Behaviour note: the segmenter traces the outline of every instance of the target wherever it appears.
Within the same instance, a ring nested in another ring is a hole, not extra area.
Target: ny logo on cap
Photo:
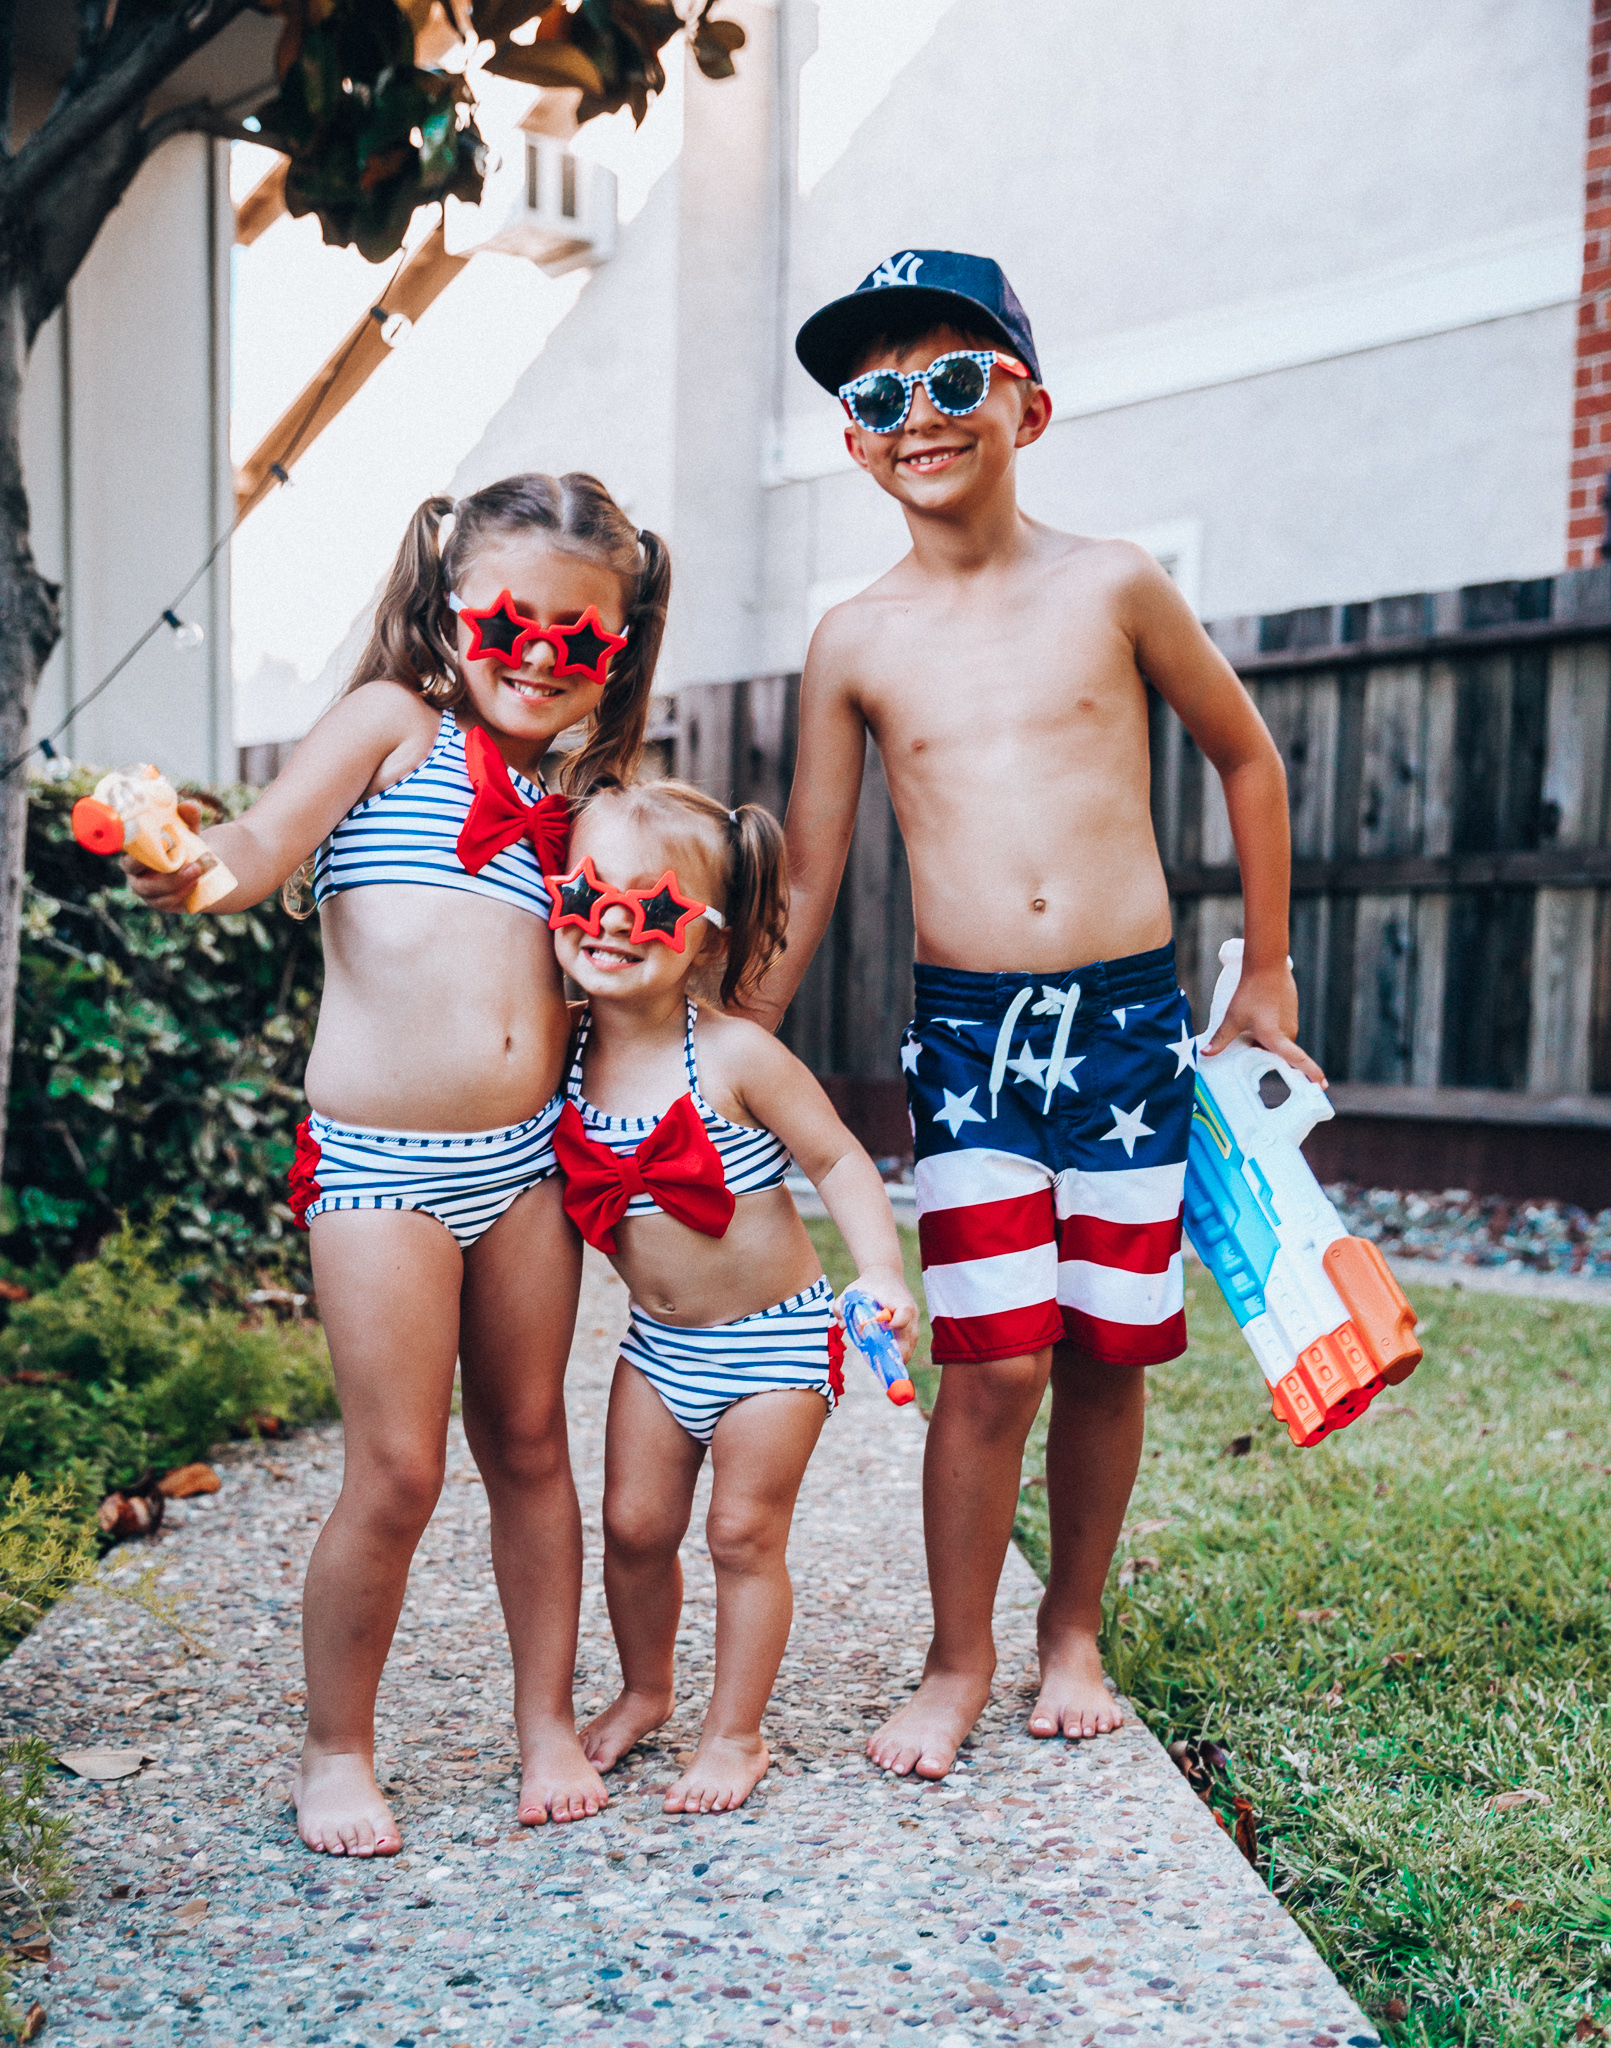
[[[923,258],[919,254],[910,251],[884,260],[872,276],[870,283],[873,288],[915,284],[917,270],[922,266]]]

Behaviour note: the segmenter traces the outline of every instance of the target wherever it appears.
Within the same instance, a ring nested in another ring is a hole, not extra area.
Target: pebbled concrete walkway
[[[703,1545],[690,1540],[679,1709],[656,1747],[635,1753],[612,1777],[616,1801],[598,1822],[534,1831],[516,1829],[506,1653],[486,1559],[486,1501],[456,1426],[444,1499],[420,1553],[382,1702],[382,1768],[405,1834],[405,1853],[388,1863],[339,1863],[301,1849],[282,1792],[300,1721],[299,1587],[306,1554],[340,1479],[337,1430],[226,1459],[223,1491],[148,1545],[213,1654],[186,1658],[142,1624],[82,1598],[61,1606],[0,1670],[0,1726],[44,1734],[54,1747],[139,1746],[154,1759],[138,1776],[104,1788],[64,1779],[81,1887],[46,1968],[22,1971],[23,1998],[43,2001],[54,2048],[129,2048],[160,2043],[359,2043],[411,2048],[583,2042],[603,2048],[907,2041],[957,2048],[976,2042],[1379,2048],[1378,2037],[1147,1734],[1136,1726],[1083,1748],[1032,1742],[1019,1731],[1031,1692],[1035,1577],[1014,1551],[998,1605],[1002,1680],[960,1772],[938,1788],[880,1779],[860,1754],[865,1734],[917,1680],[927,1620],[919,1523],[920,1418],[888,1408],[863,1369],[827,1430],[804,1487],[792,1550],[797,1624],[768,1726],[777,1766],[737,1815],[666,1818],[658,1797],[694,1734],[709,1674],[715,1610]],[[603,1263],[590,1260],[570,1382],[576,1463],[591,1534],[577,1705],[603,1701],[615,1672],[597,1568],[603,1405],[626,1295]]]

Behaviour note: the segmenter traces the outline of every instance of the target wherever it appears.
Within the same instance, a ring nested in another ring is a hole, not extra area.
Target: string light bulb
[[[162,618],[172,631],[176,646],[186,652],[197,650],[204,644],[206,638],[205,629],[199,623],[182,619],[175,611],[170,608],[163,611]]]
[[[411,332],[413,323],[407,315],[399,311],[389,312],[382,306],[376,305],[371,308],[371,315],[380,327],[382,340],[390,348],[397,348]]]

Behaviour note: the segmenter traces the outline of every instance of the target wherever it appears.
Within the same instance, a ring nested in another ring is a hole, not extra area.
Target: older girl
[[[538,767],[557,735],[586,720],[586,743],[568,756],[562,780],[572,798],[631,774],[639,753],[671,576],[663,543],[637,530],[593,477],[513,476],[459,501],[428,499],[411,520],[351,687],[304,739],[280,777],[245,815],[204,835],[239,883],[218,913],[261,902],[315,854],[312,888],[322,916],[326,986],[305,1085],[312,1114],[299,1133],[292,1205],[311,1228],[314,1274],[346,1428],[343,1489],[312,1553],[303,1607],[309,1720],[294,1791],[301,1837],[313,1850],[363,1856],[396,1852],[401,1837],[373,1776],[373,1710],[415,1547],[439,1497],[456,1358],[467,1438],[488,1489],[494,1567],[513,1655],[523,1823],[594,1815],[608,1797],[575,1732],[571,1695],[580,1592],[581,1538],[561,1393],[580,1276],[578,1246],[562,1212],[552,1144],[569,1027],[542,870],[563,864],[566,798],[543,793]],[[197,875],[131,871],[135,889],[153,907],[176,910]]]
[[[631,1320],[612,1388],[606,1440],[605,1586],[624,1676],[620,1697],[583,1732],[587,1756],[605,1770],[670,1714],[681,1585],[678,1553],[706,1449],[714,1462],[706,1535],[717,1579],[716,1674],[696,1756],[664,1801],[668,1812],[707,1812],[740,1806],[769,1765],[760,1725],[790,1631],[793,1597],[784,1558],[795,1498],[823,1422],[841,1393],[843,1343],[830,1288],[783,1179],[791,1154],[818,1189],[860,1270],[859,1285],[886,1307],[905,1356],[918,1327],[890,1206],[877,1171],[808,1070],[766,1031],[722,1009],[750,988],[782,945],[786,891],[781,829],[756,805],[731,813],[690,785],[653,783],[594,796],[576,824],[568,872],[549,875],[560,963],[588,997],[556,1135],[568,1211],[588,1240],[608,1254],[632,1290]]]

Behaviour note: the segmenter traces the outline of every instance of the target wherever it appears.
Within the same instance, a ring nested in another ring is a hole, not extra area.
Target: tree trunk
[[[22,475],[20,425],[22,384],[27,350],[22,294],[15,283],[0,289],[0,767],[17,759],[27,748],[30,716],[40,673],[59,637],[58,589],[39,575],[31,550],[28,503]],[[3,1160],[13,1040],[27,820],[27,766],[21,761],[0,783],[0,1156]]]

